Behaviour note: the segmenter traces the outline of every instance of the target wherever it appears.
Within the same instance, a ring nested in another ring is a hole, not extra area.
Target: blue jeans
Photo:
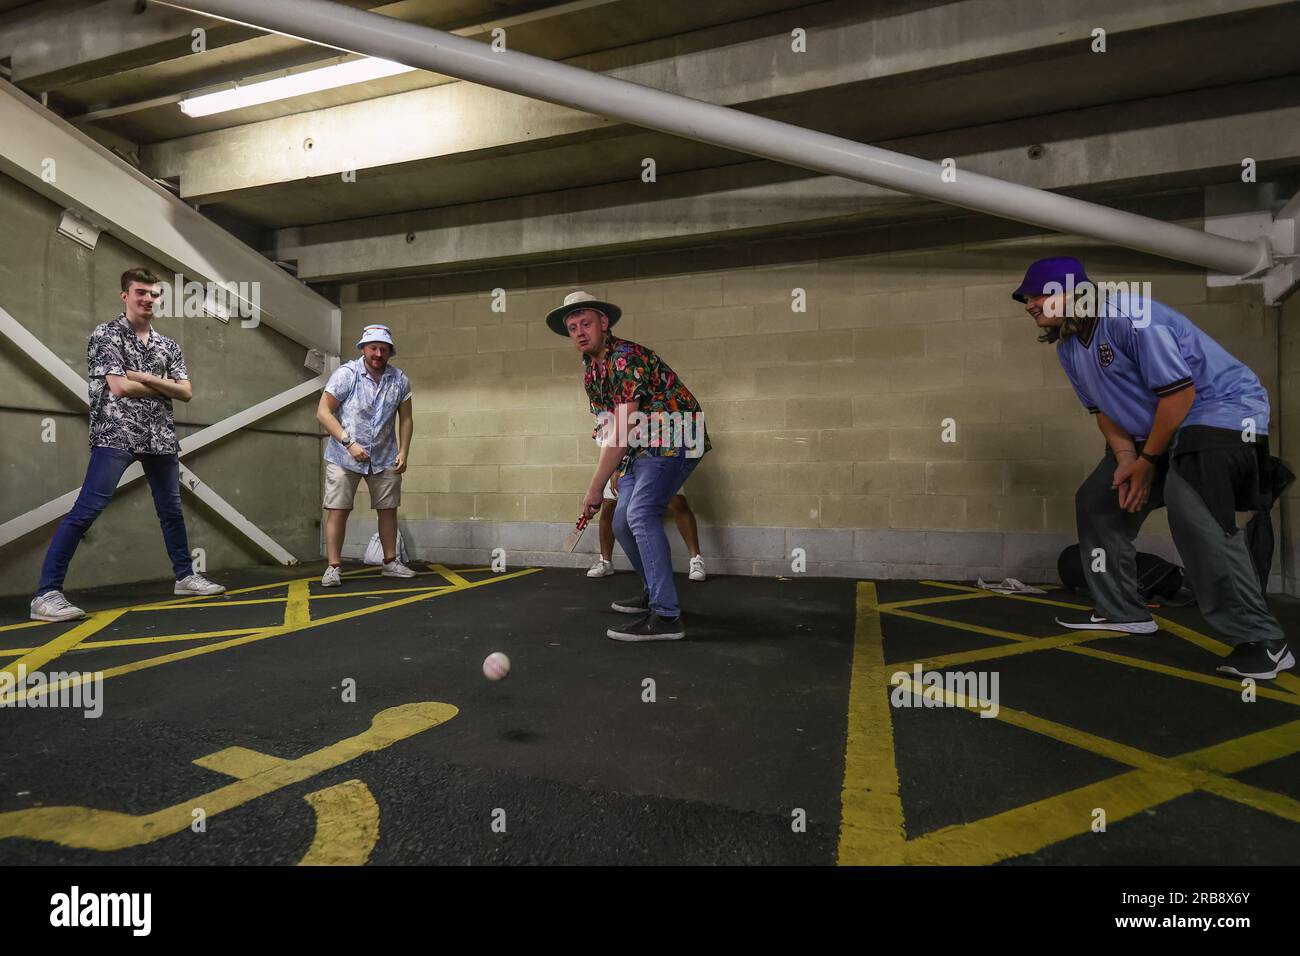
[[[642,454],[633,461],[627,473],[619,479],[614,528],[616,538],[644,583],[651,610],[662,617],[673,618],[680,613],[672,572],[670,548],[663,528],[662,517],[667,504],[677,493],[701,459],[682,456],[665,457]]]
[[[140,461],[151,489],[157,514],[176,579],[180,580],[193,572],[180,500],[178,459],[176,455],[135,454],[127,451],[93,446],[86,476],[76,503],[55,532],[44,561],[37,596],[51,591],[62,590],[68,566],[83,536],[111,500],[124,471],[136,460]]]

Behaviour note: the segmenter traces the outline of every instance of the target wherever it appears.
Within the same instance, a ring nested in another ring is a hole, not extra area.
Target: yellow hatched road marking
[[[267,639],[332,624],[481,586],[488,585],[537,572],[539,568],[530,568],[474,582],[467,582],[465,586],[418,594],[372,606],[355,609],[296,625],[280,625],[262,629],[253,633],[107,669],[97,673],[105,679],[232,648]],[[28,699],[72,687],[91,679],[93,675],[83,675],[51,684],[30,688],[26,695]]]
[[[304,796],[316,815],[316,832],[311,845],[298,866],[361,866],[367,862],[378,840],[380,812],[376,802],[368,787],[360,780],[354,779]]]
[[[895,756],[886,674],[883,664],[883,647],[875,584],[869,582],[857,582],[855,636],[849,697],[840,835],[836,862],[842,865],[901,864],[905,840],[904,821]]]
[[[1027,854],[1091,830],[1094,808],[1102,807],[1111,823],[1193,791],[1207,792],[1300,823],[1300,800],[1234,779],[1232,774],[1300,752],[1300,719],[1169,759],[1017,710],[999,706],[996,719],[1135,768],[1112,778],[969,823],[953,825],[901,843],[871,828],[881,818],[903,821],[893,743],[892,715],[884,688],[896,685],[889,677],[902,671],[896,686],[919,697],[926,688],[913,682],[906,672],[918,662],[931,669],[1047,649],[1057,649],[1239,691],[1241,684],[1076,644],[1129,635],[1116,632],[1073,632],[1041,638],[906,611],[917,602],[877,603],[874,585],[859,581],[853,677],[850,692],[845,795],[842,806],[840,862],[900,862],[912,864],[986,864]],[[882,612],[1001,638],[1013,643],[885,666],[880,625]],[[861,725],[869,686],[884,704],[870,717],[876,733],[876,748],[867,761]],[[1157,618],[1166,629],[1208,650],[1224,646],[1190,629]],[[875,802],[848,799],[850,766],[861,774],[864,788],[875,788]],[[987,704],[944,689],[944,703],[972,711],[990,709]],[[1256,688],[1258,695],[1294,703],[1294,696],[1266,686]],[[940,582],[923,583],[972,593],[957,597],[984,596],[984,592]],[[1045,604],[1072,605],[1024,596],[993,595]],[[847,847],[846,835],[869,834]],[[881,815],[882,796],[890,797],[887,815]]]
[[[45,644],[30,651],[0,670],[0,674],[8,674],[15,684],[19,681],[19,669],[23,668],[27,672],[37,671],[46,664],[80,644],[87,638],[110,624],[125,612],[119,611],[105,611],[89,616],[86,620]]]

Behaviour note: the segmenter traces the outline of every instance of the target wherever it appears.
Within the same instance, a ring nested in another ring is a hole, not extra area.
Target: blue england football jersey
[[[1137,440],[1148,436],[1159,399],[1194,385],[1195,399],[1183,425],[1201,425],[1241,431],[1252,421],[1255,434],[1268,433],[1270,407],[1267,393],[1255,374],[1180,313],[1160,303],[1120,294],[1107,297],[1098,307],[1099,318],[1085,323],[1081,332],[1057,342],[1058,359],[1078,396],[1090,412],[1102,411]]]

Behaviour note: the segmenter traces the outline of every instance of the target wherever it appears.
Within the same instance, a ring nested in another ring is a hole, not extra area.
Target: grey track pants
[[[1162,490],[1173,538],[1203,617],[1231,645],[1254,641],[1281,639],[1284,634],[1267,605],[1241,529],[1227,536],[1195,489],[1171,468],[1164,477],[1163,488],[1153,485],[1150,502],[1138,513],[1123,512],[1111,483],[1117,461],[1107,454],[1076,492],[1076,515],[1083,570],[1098,615],[1117,622],[1148,621],[1152,615],[1137,587],[1136,549],[1134,541],[1148,514],[1160,504]],[[1098,565],[1097,548],[1104,557],[1104,570],[1094,570]]]

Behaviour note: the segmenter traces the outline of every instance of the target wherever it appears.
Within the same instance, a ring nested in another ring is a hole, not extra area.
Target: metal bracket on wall
[[[65,210],[61,219],[58,229],[59,233],[91,250],[95,250],[101,230],[76,214],[71,210]]]

